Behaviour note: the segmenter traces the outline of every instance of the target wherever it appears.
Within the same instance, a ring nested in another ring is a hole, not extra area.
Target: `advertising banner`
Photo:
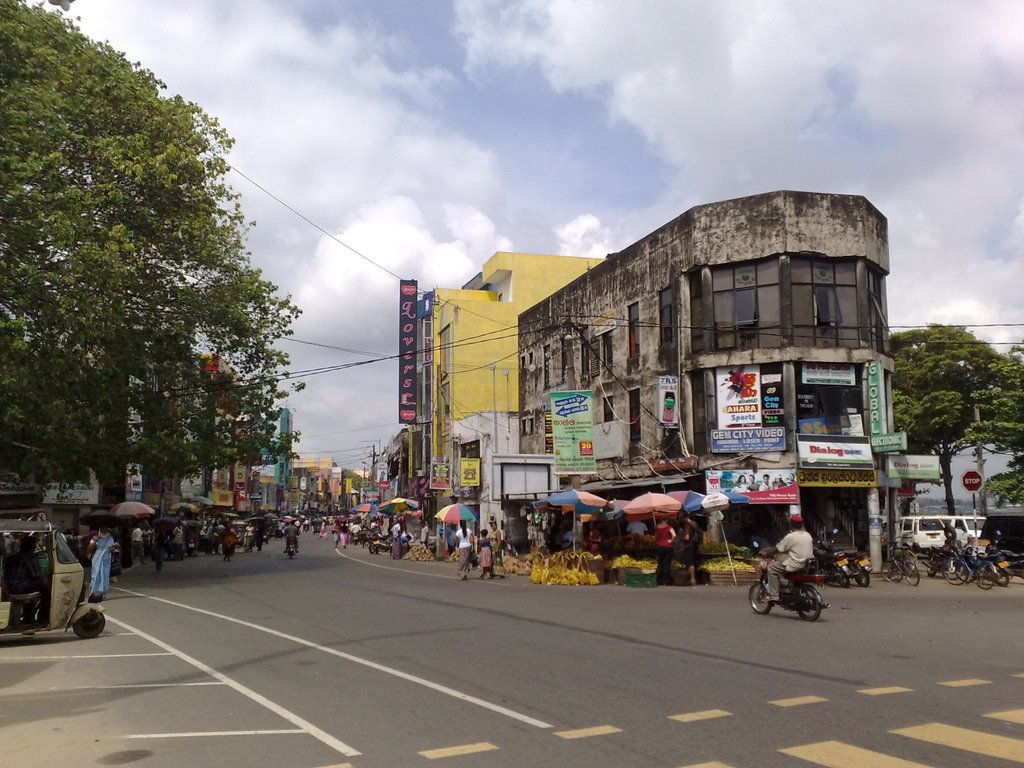
[[[431,464],[430,489],[447,491],[451,488],[449,468],[446,462],[435,461]]]
[[[848,488],[872,488],[877,486],[877,473],[873,470],[830,470],[797,468],[797,482],[799,487]]]
[[[796,435],[800,467],[827,469],[873,469],[873,459],[869,437],[820,435]]]
[[[877,453],[890,452],[894,452],[898,453],[907,450],[907,432],[898,432],[896,433],[882,434],[876,435],[872,434],[871,439],[872,450]]]
[[[758,364],[731,368],[721,367],[716,369],[717,413],[718,429],[749,428],[762,426],[760,383],[760,372]]]
[[[399,327],[399,423],[416,424],[417,408],[417,365],[416,361],[417,343],[416,334],[417,280],[402,280],[400,284]]]
[[[801,367],[801,383],[806,384],[856,386],[856,372],[853,364],[804,362]]]
[[[711,453],[755,453],[778,452],[786,450],[786,429],[780,425],[773,427],[741,428],[711,430],[710,435]]]
[[[670,429],[679,429],[678,406],[678,378],[674,376],[658,376],[658,397],[657,401],[658,411],[658,420],[662,427]]]
[[[462,458],[460,465],[460,486],[465,487],[478,487],[480,484],[480,458]]]
[[[888,454],[887,459],[887,473],[889,477],[905,480],[939,481],[941,477],[941,471],[938,457],[930,455],[906,455]]]
[[[716,491],[734,491],[748,496],[750,504],[799,504],[799,491],[796,482],[796,468],[781,469],[709,470],[705,472],[707,489],[709,493]]]
[[[887,424],[886,403],[882,368],[879,362],[875,361],[867,364],[865,368],[868,394],[868,411],[869,433],[873,438],[882,436],[887,430]]]
[[[550,393],[551,415],[555,474],[588,474],[596,472],[596,460],[594,451],[592,391],[567,391]]]
[[[782,426],[785,409],[783,398],[783,369],[781,364],[765,364],[760,366],[760,376],[762,411],[762,425],[766,427]]]

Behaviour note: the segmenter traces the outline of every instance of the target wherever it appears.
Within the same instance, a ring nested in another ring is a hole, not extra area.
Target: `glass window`
[[[640,323],[639,302],[628,305],[627,309],[628,327],[628,357],[635,360],[639,355],[640,333]]]
[[[852,261],[839,261],[834,264],[835,272],[835,283],[838,285],[856,285],[856,264]]]
[[[702,271],[698,269],[692,272],[687,276],[689,297],[690,327],[690,336],[692,352],[702,352],[705,348],[705,323],[706,325],[703,297]]]
[[[674,329],[674,311],[673,292],[671,287],[662,289],[659,293],[659,320],[660,342],[663,344],[671,343],[675,340]]]
[[[72,564],[78,562],[78,559],[66,540],[62,533],[57,532],[55,535],[55,540],[57,560],[62,564]]]
[[[605,396],[603,399],[603,422],[611,422],[616,419],[613,405],[613,396]]]
[[[602,362],[607,369],[611,370],[613,362],[613,357],[612,332],[608,331],[601,335],[601,356]]]
[[[859,346],[860,340],[855,261],[818,258],[794,257],[791,261],[793,327],[793,343],[798,345]]]
[[[734,317],[736,326],[744,326],[755,325],[757,322],[757,293],[755,288],[744,288],[733,293]]]
[[[629,390],[630,431],[630,443],[637,443],[641,441],[641,420],[640,393],[639,389]]]
[[[778,258],[773,258],[760,262],[713,268],[712,279],[714,287],[713,302],[715,341],[717,349],[752,348],[765,344],[769,346],[780,346],[780,316],[779,275]]]

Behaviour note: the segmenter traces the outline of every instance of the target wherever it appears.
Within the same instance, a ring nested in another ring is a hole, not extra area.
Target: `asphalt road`
[[[214,556],[133,569],[121,577],[106,605],[108,628],[97,640],[79,641],[70,633],[0,640],[0,744],[13,765],[75,765],[368,767],[421,766],[627,766],[661,768],[743,766],[999,766],[1024,763],[1024,649],[1019,626],[1024,584],[984,591],[925,579],[918,588],[874,580],[870,589],[826,590],[831,606],[815,624],[785,612],[757,617],[746,604],[746,589],[731,587],[657,588],[535,586],[524,575],[493,581],[455,579],[455,565],[398,561],[357,548],[336,552],[330,544],[304,535],[300,556],[290,562],[276,543],[227,563]]]

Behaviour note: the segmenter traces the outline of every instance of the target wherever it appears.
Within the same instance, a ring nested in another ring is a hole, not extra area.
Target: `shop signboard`
[[[882,367],[878,361],[868,363],[865,368],[866,374],[868,401],[868,418],[870,434],[873,437],[881,437],[886,433],[887,425],[886,403]]]
[[[812,469],[798,468],[796,472],[796,479],[799,487],[844,488],[874,488],[877,484],[877,474],[874,470],[838,469]]]
[[[942,476],[938,457],[930,455],[912,455],[888,454],[887,473],[889,477],[905,480],[931,481],[938,482]]]
[[[400,423],[415,424],[417,415],[417,368],[416,355],[417,349],[416,326],[417,291],[418,285],[416,280],[400,280],[399,316],[399,401],[398,410]]]
[[[783,376],[781,364],[765,364],[761,366],[760,377],[762,408],[762,425],[766,427],[783,426],[784,409],[783,396]]]
[[[717,425],[720,430],[740,428],[754,428],[762,426],[762,405],[760,388],[760,370],[758,364],[732,367],[720,367],[716,369],[717,415]]]
[[[658,376],[658,420],[662,427],[669,429],[679,429],[678,406],[678,378],[674,376]]]
[[[870,442],[870,438],[864,436],[830,435],[802,435],[797,435],[799,463],[801,467],[820,469],[861,469],[868,470],[874,468]]]
[[[460,485],[464,487],[478,487],[480,484],[480,458],[471,458],[463,457],[460,463]]]
[[[707,491],[734,491],[748,496],[750,504],[762,505],[767,504],[799,504],[799,491],[796,482],[796,468],[778,469],[754,469],[734,470],[707,470],[705,474]]]
[[[786,450],[786,429],[781,426],[769,427],[737,428],[710,430],[711,453],[755,453],[778,452]]]
[[[596,458],[594,453],[593,404],[592,391],[566,391],[550,393],[552,430],[555,474],[590,474],[596,472]]]
[[[856,386],[856,372],[853,364],[806,362],[801,365],[801,384],[853,386]]]
[[[893,452],[898,453],[906,450],[907,446],[907,432],[895,432],[897,433],[880,434],[871,436],[871,442],[872,450],[876,453],[888,453]]]
[[[212,498],[215,506],[233,506],[233,495],[232,491],[224,489],[212,489]]]

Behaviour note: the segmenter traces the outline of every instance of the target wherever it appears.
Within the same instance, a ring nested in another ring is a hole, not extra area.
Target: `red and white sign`
[[[973,493],[979,491],[983,485],[983,479],[980,473],[974,470],[967,470],[962,476],[962,486],[968,491]]]

